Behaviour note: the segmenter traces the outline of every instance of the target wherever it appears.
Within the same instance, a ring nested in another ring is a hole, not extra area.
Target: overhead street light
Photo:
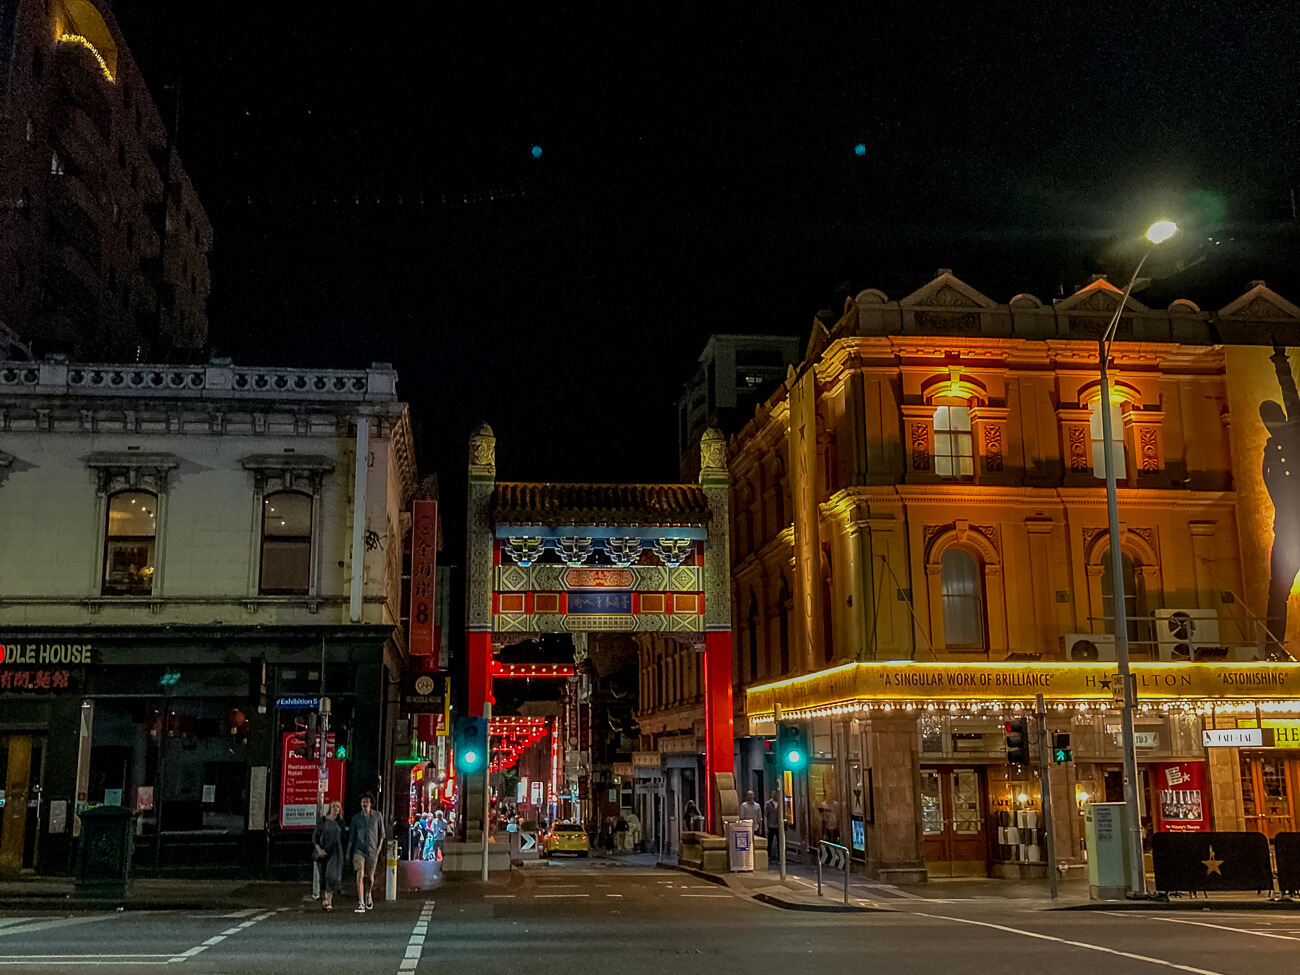
[[[1099,366],[1101,385],[1102,450],[1105,476],[1116,654],[1123,695],[1121,722],[1123,761],[1123,788],[1128,831],[1128,850],[1130,863],[1129,896],[1142,896],[1145,892],[1145,879],[1137,789],[1138,785],[1134,723],[1136,689],[1131,676],[1124,587],[1123,560],[1120,541],[1111,411],[1111,395],[1108,371],[1109,349],[1128,299],[1140,271],[1154,247],[1172,238],[1179,230],[1173,221],[1163,219],[1153,224],[1146,232],[1147,245],[1132,275],[1110,322],[1099,342]]]

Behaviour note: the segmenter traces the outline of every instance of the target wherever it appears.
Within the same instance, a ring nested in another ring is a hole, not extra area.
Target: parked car
[[[589,853],[589,843],[587,833],[581,825],[573,823],[555,823],[542,838],[543,852],[548,856],[559,853],[573,853],[580,857],[587,857]]]

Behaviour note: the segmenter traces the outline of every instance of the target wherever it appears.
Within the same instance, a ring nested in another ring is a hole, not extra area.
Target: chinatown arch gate
[[[469,467],[466,635],[469,715],[480,715],[492,696],[493,650],[547,633],[662,633],[704,650],[706,741],[706,815],[711,828],[719,830],[722,817],[738,815],[733,756],[732,664],[728,534],[729,479],[723,434],[711,428],[702,438],[700,484],[570,484],[496,481],[495,435],[485,423],[471,439]]]

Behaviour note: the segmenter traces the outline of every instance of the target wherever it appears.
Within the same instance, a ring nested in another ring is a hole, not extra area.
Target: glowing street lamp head
[[[1162,220],[1155,223],[1147,230],[1146,235],[1147,239],[1153,244],[1159,244],[1165,242],[1177,233],[1178,228],[1175,222],[1168,220]]]

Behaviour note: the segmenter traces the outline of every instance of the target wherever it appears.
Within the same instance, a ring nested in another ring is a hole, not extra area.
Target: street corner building
[[[61,874],[71,869],[85,809],[122,806],[132,815],[133,874],[301,875],[306,869],[316,811],[317,766],[293,755],[291,740],[325,696],[332,708],[326,795],[353,808],[362,792],[375,792],[385,813],[401,812],[391,780],[401,702],[393,692],[409,660],[402,599],[404,550],[417,483],[408,410],[397,398],[396,374],[384,364],[356,370],[81,364],[0,361],[0,778],[5,797],[0,872]]]
[[[1048,828],[1063,870],[1083,869],[1086,806],[1122,798],[1122,760],[1107,503],[1099,471],[1105,449],[1115,457],[1127,631],[1137,688],[1136,731],[1140,810],[1147,837],[1158,831],[1253,830],[1269,835],[1300,826],[1300,613],[1294,596],[1300,558],[1300,401],[1294,377],[1300,358],[1300,309],[1259,282],[1217,313],[1182,298],[1161,311],[1129,300],[1110,351],[1113,444],[1103,444],[1098,341],[1121,302],[1121,291],[1102,278],[1052,305],[1023,293],[1000,305],[945,270],[901,301],[870,289],[849,300],[838,322],[815,325],[804,358],[729,442],[737,789],[766,794],[778,784],[771,749],[775,713],[805,725],[812,757],[806,770],[785,775],[786,829],[795,852],[827,840],[849,846],[871,876],[907,882],[948,875],[1044,877]],[[1059,764],[1009,761],[1005,723],[1033,712],[1037,693],[1046,698],[1046,730],[1063,748]],[[1053,823],[1044,821],[1042,782],[1050,772]]]

